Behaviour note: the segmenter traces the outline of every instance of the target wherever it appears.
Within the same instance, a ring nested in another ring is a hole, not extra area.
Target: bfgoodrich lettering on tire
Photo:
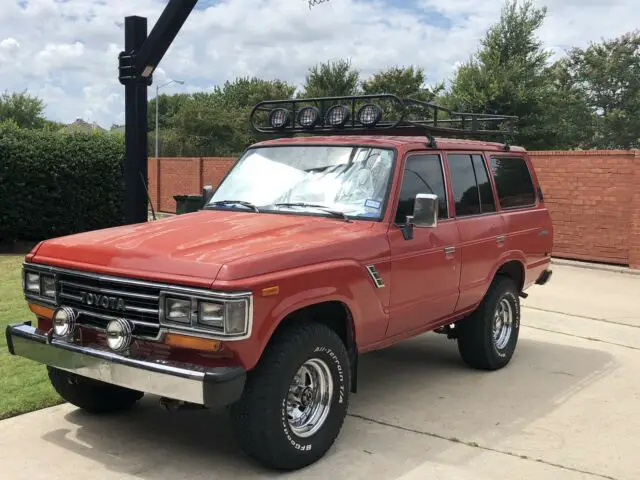
[[[488,370],[495,370],[506,366],[514,354],[519,335],[520,319],[520,306],[518,293],[514,281],[508,277],[498,276],[493,282],[482,302],[475,312],[458,324],[458,346],[462,359],[472,368]]]
[[[309,322],[287,326],[273,337],[259,363],[249,374],[242,398],[231,407],[231,417],[238,440],[243,450],[251,457],[270,468],[289,470],[302,468],[320,459],[332,446],[342,427],[348,406],[350,383],[350,371],[347,350],[339,336],[325,325]]]

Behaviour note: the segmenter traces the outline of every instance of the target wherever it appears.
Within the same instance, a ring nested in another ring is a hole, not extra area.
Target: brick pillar
[[[632,190],[631,207],[629,238],[629,261],[631,268],[640,269],[640,150],[635,150],[635,157],[633,163],[633,169],[632,173],[634,181]]]

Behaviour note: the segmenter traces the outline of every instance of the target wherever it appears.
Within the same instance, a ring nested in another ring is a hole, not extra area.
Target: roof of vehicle
[[[356,145],[361,144],[384,147],[403,147],[407,149],[425,148],[428,142],[427,137],[413,136],[360,135],[335,135],[319,136],[313,135],[304,137],[286,137],[258,142],[253,146],[268,146],[302,144],[341,144]],[[471,150],[494,151],[505,151],[503,143],[474,140],[435,137],[437,142],[437,149],[446,150]],[[510,152],[525,152],[524,147],[510,146]]]

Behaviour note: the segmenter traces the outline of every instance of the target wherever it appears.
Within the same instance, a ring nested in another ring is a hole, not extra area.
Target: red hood
[[[345,259],[362,260],[382,255],[386,246],[382,236],[372,242],[376,222],[356,221],[349,223],[333,218],[278,214],[212,211],[202,211],[190,214],[179,215],[149,223],[116,227],[52,239],[43,243],[37,251],[34,261],[64,267],[115,274],[122,274],[151,279],[188,282],[194,284],[209,285],[215,280],[231,280],[327,261]]]

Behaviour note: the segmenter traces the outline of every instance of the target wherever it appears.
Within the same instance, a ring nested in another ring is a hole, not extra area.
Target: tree
[[[444,88],[443,82],[431,88],[425,85],[425,76],[423,68],[411,66],[407,67],[400,67],[396,66],[376,73],[366,80],[362,81],[362,90],[365,95],[386,94],[394,94],[401,98],[411,97],[417,100],[428,102],[432,102],[436,97]],[[407,113],[406,118],[423,118],[428,117],[430,112],[425,112],[424,108],[411,108],[405,109]],[[396,104],[391,103],[383,106],[385,116],[389,115],[389,118],[398,118],[400,110]]]
[[[0,96],[0,121],[13,120],[19,127],[35,129],[44,127],[45,123],[45,119],[43,114],[45,106],[41,99],[30,95],[25,91],[18,93],[15,92],[10,94],[6,91]]]
[[[318,64],[311,67],[308,72],[301,97],[316,97],[347,96],[357,94],[360,78],[360,72],[352,68],[350,60],[341,59]]]
[[[559,67],[569,85],[585,97],[594,118],[596,133],[591,143],[592,147],[604,149],[612,148],[628,149],[640,147],[640,31],[634,31],[614,39],[590,44],[586,49],[574,48],[570,50],[568,56]]]
[[[455,109],[469,112],[519,116],[517,142],[528,147],[543,148],[548,144],[557,144],[556,138],[549,138],[548,118],[552,107],[551,100],[553,96],[553,78],[551,69],[547,63],[550,55],[535,36],[535,32],[540,28],[546,15],[546,7],[536,8],[531,0],[526,0],[519,6],[517,0],[508,0],[502,11],[500,20],[489,29],[474,57],[461,66],[454,77],[447,101]]]

